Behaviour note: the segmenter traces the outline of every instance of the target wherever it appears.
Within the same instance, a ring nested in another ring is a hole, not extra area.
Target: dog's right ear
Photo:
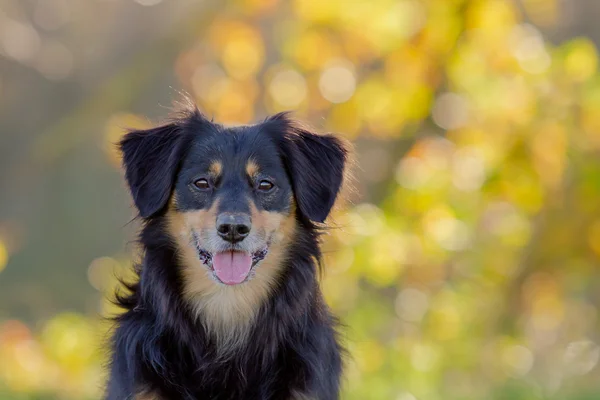
[[[143,218],[149,218],[163,209],[171,194],[180,161],[184,154],[186,140],[182,132],[181,127],[174,123],[169,124],[146,130],[132,130],[126,134],[119,144],[123,157],[123,163],[125,171],[125,177],[130,189],[135,204]]]

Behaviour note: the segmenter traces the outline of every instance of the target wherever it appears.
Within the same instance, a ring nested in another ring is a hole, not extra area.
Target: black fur
[[[344,166],[346,159],[346,150],[341,142],[332,135],[317,135],[300,126],[289,119],[287,113],[280,113],[268,119],[264,128],[278,145],[281,150],[282,159],[291,178],[295,199],[302,214],[309,220],[317,222],[324,222],[334,204],[337,195],[343,180]]]
[[[165,229],[164,210],[180,173],[182,163],[197,135],[226,135],[236,131],[206,121],[196,110],[170,124],[146,131],[131,131],[121,143],[127,182],[144,223],[140,238],[144,250],[143,261],[138,268],[139,282],[128,286],[130,293],[117,297],[125,312],[116,318],[117,325],[113,338],[113,352],[106,398],[110,400],[134,399],[139,390],[146,390],[159,395],[160,399],[268,400],[291,399],[293,393],[301,393],[313,399],[326,400],[338,399],[342,366],[341,349],[335,330],[336,322],[323,300],[317,281],[317,266],[320,262],[319,233],[313,222],[323,222],[329,213],[340,188],[347,152],[340,141],[332,136],[319,136],[297,126],[285,115],[281,114],[253,127],[255,135],[247,134],[247,147],[256,153],[269,150],[252,138],[258,135],[272,144],[290,182],[297,205],[297,234],[289,249],[281,279],[259,311],[244,346],[224,357],[217,347],[216,341],[201,323],[202,319],[194,318],[191,307],[182,297],[182,282],[172,240]]]

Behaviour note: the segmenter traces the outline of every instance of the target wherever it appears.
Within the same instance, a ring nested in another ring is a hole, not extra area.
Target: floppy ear
[[[165,205],[170,197],[179,164],[184,152],[184,138],[179,125],[173,123],[146,130],[133,130],[126,134],[119,144],[123,157],[123,163],[125,170],[125,177],[131,191],[134,202],[143,218],[149,218],[161,210]]]
[[[266,123],[271,125],[270,130],[280,148],[282,158],[291,180],[295,198],[300,212],[308,219],[315,222],[324,222],[334,204],[342,184],[348,151],[343,141],[332,135],[319,135],[299,126],[287,117],[286,112],[269,118]]]

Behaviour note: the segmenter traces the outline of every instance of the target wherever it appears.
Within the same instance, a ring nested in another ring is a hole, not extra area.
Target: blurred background
[[[600,2],[589,0],[230,0],[0,0],[0,400],[100,399],[103,383],[104,341],[110,325],[101,317],[119,312],[105,299],[116,289],[115,275],[128,276],[137,225],[129,222],[135,214],[125,187],[114,146],[126,127],[147,127],[165,117],[185,90],[207,114],[224,123],[250,123],[280,110],[291,110],[321,131],[335,131],[355,142],[357,152],[356,189],[349,205],[334,216],[339,227],[327,237],[324,288],[327,299],[345,324],[349,352],[343,399],[441,400],[518,399],[592,400],[600,398],[600,320],[600,79],[596,44],[600,41]]]

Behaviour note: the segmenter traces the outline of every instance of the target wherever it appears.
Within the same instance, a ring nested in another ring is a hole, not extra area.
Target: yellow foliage
[[[597,50],[592,42],[586,39],[580,39],[570,43],[565,61],[565,67],[567,75],[576,82],[584,81],[590,78],[597,72],[598,62],[598,57]]]
[[[8,250],[5,244],[1,241],[0,242],[0,272],[5,268],[8,262],[9,257]]]

